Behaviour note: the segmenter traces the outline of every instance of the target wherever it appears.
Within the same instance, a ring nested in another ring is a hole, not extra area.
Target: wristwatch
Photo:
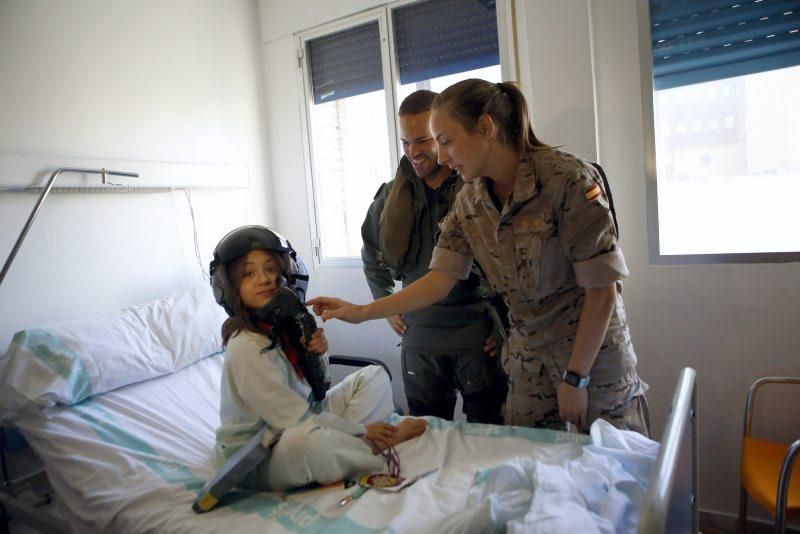
[[[582,377],[576,373],[566,370],[564,373],[563,378],[564,382],[574,387],[579,388],[584,388],[588,386],[590,381],[590,376]]]

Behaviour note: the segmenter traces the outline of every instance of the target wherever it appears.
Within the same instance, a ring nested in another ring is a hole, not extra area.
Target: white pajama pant
[[[371,449],[361,438],[332,427],[322,425],[313,417],[296,426],[286,429],[272,451],[270,458],[258,466],[256,473],[259,486],[276,491],[280,491],[304,486],[312,482],[323,484],[331,483],[362,472],[373,472],[385,470],[383,456],[373,454]],[[349,375],[341,382],[329,390],[323,402],[323,411],[334,414],[352,423],[367,424],[382,421],[390,415],[394,409],[390,380],[384,369],[378,366],[368,366]]]

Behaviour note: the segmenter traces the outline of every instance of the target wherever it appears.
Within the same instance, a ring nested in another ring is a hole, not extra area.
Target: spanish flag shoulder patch
[[[584,191],[584,196],[587,202],[592,202],[597,199],[602,195],[602,191],[600,185],[595,183]]]

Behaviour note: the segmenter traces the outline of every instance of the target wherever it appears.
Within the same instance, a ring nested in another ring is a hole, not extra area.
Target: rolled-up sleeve
[[[430,265],[430,270],[444,273],[460,280],[466,280],[470,274],[472,263],[472,256],[467,256],[438,246],[434,248],[432,259]]]
[[[573,266],[578,285],[585,288],[597,288],[610,286],[617,281],[629,275],[629,272],[620,249],[618,248],[613,251],[582,262],[574,262]]]
[[[440,234],[436,245],[433,251],[432,259],[429,268],[433,271],[439,271],[461,280],[467,279],[471,269],[473,257],[471,248],[460,226],[456,210],[452,210],[445,218],[440,225]]]
[[[578,285],[588,288],[607,287],[629,275],[628,269],[618,244],[616,230],[602,181],[594,169],[587,167],[582,167],[566,180],[563,189],[559,226],[561,243],[564,253],[572,264]]]

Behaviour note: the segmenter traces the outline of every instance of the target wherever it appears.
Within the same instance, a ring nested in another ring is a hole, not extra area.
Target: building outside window
[[[800,31],[800,1],[761,0],[681,2],[674,0],[649,0],[653,60],[653,108],[656,171],[655,206],[651,202],[648,216],[657,219],[651,222],[651,255],[659,262],[795,261],[800,259],[800,214],[793,194],[800,186]]]

